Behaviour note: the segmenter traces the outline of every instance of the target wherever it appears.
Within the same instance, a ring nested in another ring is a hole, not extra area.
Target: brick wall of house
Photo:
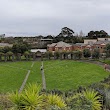
[[[75,45],[68,47],[58,47],[52,46],[54,47],[48,47],[48,50],[51,51],[74,51],[78,50],[83,51],[85,49],[90,49],[92,51],[95,49],[99,49],[101,53],[104,52],[104,49],[106,45],[103,43],[104,44],[99,44],[93,43],[95,44],[90,45],[92,44],[79,45]],[[95,40],[94,41],[95,43]]]
[[[94,46],[94,49],[99,49],[100,53],[103,53],[104,51],[105,45],[98,44]]]
[[[72,46],[74,47],[73,51],[82,50],[82,47],[80,46]]]
[[[55,47],[48,47],[48,51],[55,51]]]
[[[55,47],[55,51],[73,51],[72,45],[71,47]]]

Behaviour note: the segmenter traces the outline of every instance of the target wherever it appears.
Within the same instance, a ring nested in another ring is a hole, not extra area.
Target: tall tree
[[[30,48],[30,46],[26,43],[15,43],[12,48],[13,53],[15,53],[15,54],[19,53],[23,54],[24,52],[29,50]]]
[[[99,38],[103,38],[104,36],[104,38],[108,37],[108,33],[103,30],[99,30],[101,31],[90,31],[87,36],[89,38],[94,39]]]
[[[74,33],[75,32],[71,29],[67,27],[65,27],[61,29],[61,33],[63,37],[72,37]]]
[[[76,37],[74,35],[74,31],[71,29],[67,27],[64,27],[60,30],[62,31],[58,34],[60,35],[58,35],[54,38],[54,42],[62,41],[70,43],[75,43],[76,39]]]

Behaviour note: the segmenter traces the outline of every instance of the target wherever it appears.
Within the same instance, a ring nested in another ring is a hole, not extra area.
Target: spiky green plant
[[[99,93],[93,90],[85,90],[87,91],[82,91],[84,92],[74,94],[73,96],[66,99],[66,101],[69,107],[74,110],[101,110],[102,104],[101,103],[101,99],[100,101],[101,96],[97,94]]]
[[[89,102],[91,110],[101,110],[102,104],[101,96],[97,94],[99,93],[94,90],[90,89],[91,90],[87,90],[83,91],[83,94],[84,96],[87,101],[88,102]]]
[[[12,103],[12,105],[11,109],[14,110],[14,109],[17,110],[21,109],[23,105],[22,105],[21,101],[22,99],[21,94],[18,93],[18,91],[14,92],[13,91],[10,95],[9,93],[9,99]]]
[[[13,107],[14,109],[21,110],[36,110],[36,109],[40,110],[42,106],[42,102],[43,96],[39,94],[40,90],[40,86],[38,86],[35,84],[29,84],[21,94],[17,93],[19,92],[13,93],[10,95],[10,99],[12,102],[14,106]]]
[[[107,89],[103,92],[105,92],[105,98],[104,96],[105,100],[105,108],[106,108],[110,109],[110,90]]]
[[[64,109],[66,106],[66,104],[62,97],[61,97],[57,95],[54,95],[50,94],[46,97],[48,98],[48,103],[52,109],[53,108]]]
[[[72,97],[68,97],[66,100],[66,102],[69,108],[73,110],[90,110],[90,107],[88,106],[86,101],[85,98],[82,93],[78,93],[74,94]]]

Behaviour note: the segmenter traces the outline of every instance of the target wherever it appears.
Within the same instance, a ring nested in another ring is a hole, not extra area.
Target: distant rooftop
[[[39,52],[44,53],[48,51],[45,49],[31,49],[31,52],[34,53]]]
[[[53,43],[49,45],[47,46],[49,47],[69,47],[73,46],[69,44],[62,41],[61,41],[57,43]]]
[[[12,47],[14,45],[7,43],[0,43],[0,47],[6,47],[7,46]]]

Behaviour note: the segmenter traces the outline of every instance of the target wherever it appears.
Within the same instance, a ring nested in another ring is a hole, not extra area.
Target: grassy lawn
[[[55,89],[64,90],[75,89],[79,86],[87,86],[93,83],[98,82],[102,80],[110,74],[109,72],[107,72],[101,67],[97,65],[88,63],[73,61],[62,61],[59,60],[55,61],[44,61],[44,69],[46,78],[47,88],[48,89]],[[31,66],[32,62],[22,62],[4,63],[0,63],[0,92],[5,91],[5,92],[17,89],[20,87],[26,74],[28,69],[32,70],[31,71],[29,78],[27,82],[28,83],[36,82],[40,84],[41,84],[41,75],[40,68],[41,62],[39,61],[37,61],[31,69]]]
[[[18,89],[18,87],[19,89],[27,73],[27,69],[29,69],[31,64],[31,62],[12,62],[14,63],[10,62],[2,63],[0,61],[0,92],[6,92]]]
[[[100,82],[98,81],[103,80],[103,78],[108,76],[109,73],[108,72],[104,72],[106,71],[101,67],[97,65],[93,64],[86,63],[82,62],[68,61],[63,61],[62,61],[60,66],[60,64],[58,65],[56,64],[54,68],[52,68],[45,70],[47,83],[47,87],[50,89],[58,88],[59,89],[64,90],[75,89],[79,86],[87,86],[95,82]],[[50,62],[46,62],[44,63],[48,63]]]
[[[101,62],[108,64],[110,64],[110,59],[104,59],[106,60],[101,60]]]

